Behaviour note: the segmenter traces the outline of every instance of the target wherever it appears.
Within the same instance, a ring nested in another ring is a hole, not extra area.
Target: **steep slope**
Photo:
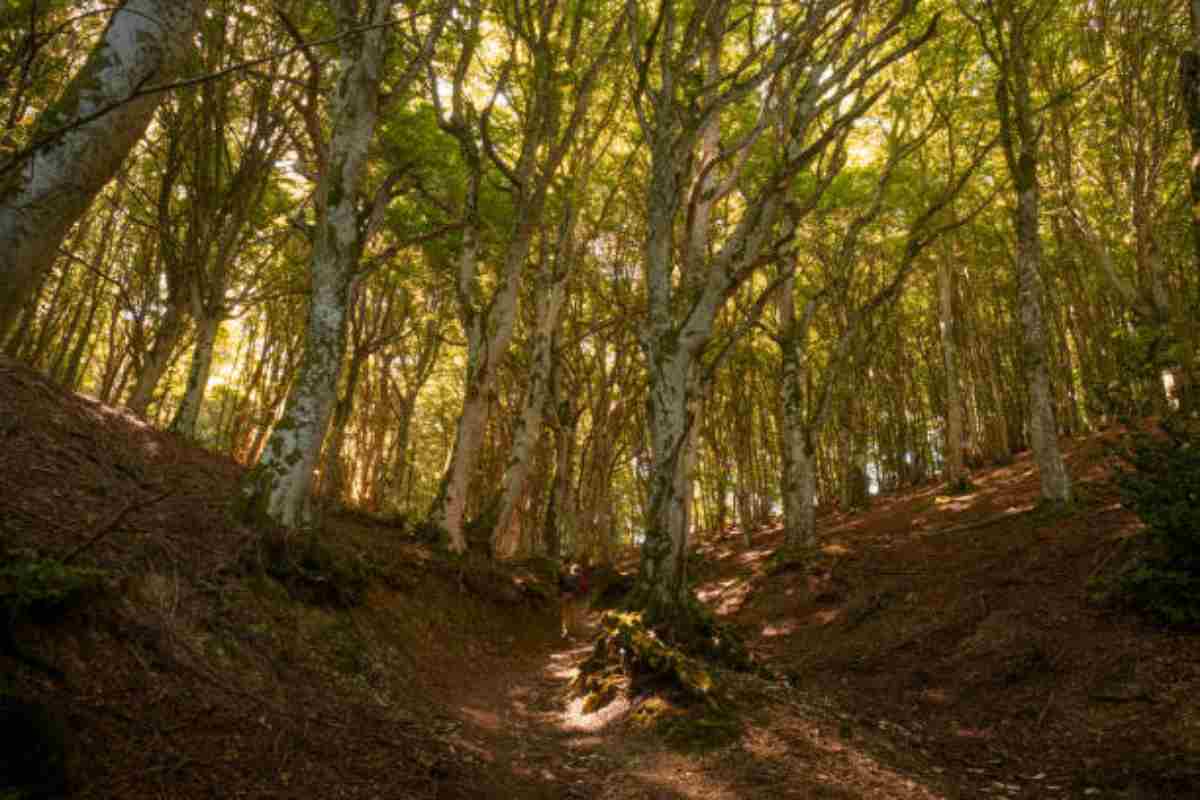
[[[889,730],[952,779],[962,796],[1200,798],[1200,635],[1156,628],[1142,619],[1091,603],[1093,579],[1129,557],[1129,543],[1142,526],[1121,504],[1111,484],[1110,447],[1122,437],[1114,432],[1067,444],[1068,466],[1078,482],[1079,507],[1059,516],[1036,508],[1037,478],[1027,453],[1008,466],[975,474],[972,494],[946,497],[940,485],[878,499],[867,513],[826,515],[820,522],[821,559],[803,568],[780,568],[769,557],[782,538],[779,529],[761,531],[744,550],[737,535],[708,540],[698,585],[703,598],[745,631],[758,655],[807,691],[826,696],[858,727]]]
[[[487,565],[446,561],[394,530],[336,519],[315,546],[241,526],[230,513],[240,468],[116,410],[65,392],[12,361],[0,361],[0,601],[15,614],[0,659],[0,716],[8,743],[0,771],[0,796],[13,786],[42,788],[19,796],[99,798],[188,797],[464,797],[559,796],[512,789],[527,782],[504,765],[488,764],[459,743],[456,697],[482,664],[504,663],[523,647],[542,650],[554,631],[548,593],[531,571],[496,571]],[[24,743],[36,739],[65,754],[65,764],[26,763]]]
[[[568,689],[591,645],[558,639],[552,582],[537,564],[505,565],[448,558],[379,521],[336,515],[316,539],[247,528],[231,515],[240,468],[120,412],[66,392],[12,361],[0,361],[0,603],[15,616],[0,647],[0,728],[21,744],[0,749],[0,797],[17,784],[32,797],[596,798],[600,800],[720,800],[749,797],[932,800],[963,797],[1184,798],[1200,796],[1200,641],[1088,603],[1088,579],[1121,559],[1138,526],[1109,489],[1103,436],[1073,444],[1068,453],[1084,499],[1067,517],[1035,510],[1036,483],[1028,460],[975,475],[976,493],[944,498],[934,486],[883,498],[867,513],[822,517],[820,562],[799,568],[776,567],[777,528],[757,532],[749,549],[733,532],[704,538],[694,562],[701,599],[743,631],[771,675],[722,674],[721,713],[686,726],[654,717],[653,697],[627,697],[590,711]]]

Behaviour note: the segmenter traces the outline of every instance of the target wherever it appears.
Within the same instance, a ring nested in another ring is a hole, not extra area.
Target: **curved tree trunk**
[[[130,99],[140,88],[168,81],[191,43],[191,36],[204,3],[197,0],[128,0],[114,12],[96,48],[57,102],[40,115],[35,138],[53,136],[51,142],[38,148],[12,174],[0,177],[0,340],[5,339],[34,288],[53,262],[64,237],[89,206],[96,194],[111,180],[130,151],[141,138],[164,95],[158,91]],[[59,132],[72,125],[79,125],[64,134]]]

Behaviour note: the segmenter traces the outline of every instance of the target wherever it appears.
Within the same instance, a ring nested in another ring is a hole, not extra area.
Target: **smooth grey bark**
[[[524,495],[536,445],[541,437],[543,419],[547,405],[553,402],[551,375],[561,312],[566,299],[566,271],[562,270],[542,282],[537,304],[534,348],[524,401],[513,439],[512,450],[503,475],[500,506],[493,535],[493,553],[499,558],[507,558],[516,554],[520,541],[512,524],[518,503]]]
[[[59,99],[39,117],[34,141],[51,136],[51,141],[36,147],[30,156],[0,176],[0,341],[5,339],[39,280],[51,266],[67,233],[117,171],[132,148],[140,140],[164,95],[160,93],[136,94],[145,87],[169,81],[191,46],[191,37],[204,4],[198,0],[127,0],[114,12],[93,52]]]
[[[280,419],[276,424],[246,491],[250,507],[291,528],[309,521],[308,497],[336,393],[345,344],[348,306],[365,238],[359,224],[358,197],[365,179],[367,156],[378,118],[380,85],[389,35],[388,21],[392,5],[388,0],[367,3],[366,16],[358,19],[356,4],[340,3],[339,28],[345,30],[367,23],[371,29],[341,42],[337,86],[330,99],[332,128],[324,170],[319,179],[316,193],[317,219],[310,267],[311,289],[302,360]]]
[[[1042,499],[1065,504],[1071,500],[1071,485],[1057,441],[1058,433],[1048,365],[1048,344],[1043,310],[1042,247],[1039,216],[1040,202],[1038,170],[1043,124],[1037,117],[1031,88],[1032,48],[1039,33],[1037,25],[1045,22],[1044,3],[1027,4],[1021,0],[986,0],[986,17],[973,17],[984,46],[997,68],[995,97],[1000,126],[1000,140],[1016,195],[1012,221],[1016,239],[1016,263],[1019,313],[1022,333],[1021,352],[1029,394],[1028,418],[1031,443],[1039,470]]]
[[[772,18],[767,28],[759,32],[762,48],[716,82],[694,79],[688,65],[703,63],[713,40],[723,41],[733,8],[720,0],[691,7],[665,0],[651,20],[633,0],[626,4],[633,61],[638,77],[633,106],[649,150],[650,170],[646,195],[647,226],[642,257],[647,304],[640,337],[649,379],[647,410],[651,455],[646,526],[639,571],[631,601],[644,610],[648,622],[686,631],[693,622],[686,566],[692,495],[690,468],[695,437],[694,418],[707,377],[701,374],[703,358],[712,339],[716,317],[731,296],[773,256],[794,231],[800,215],[784,203],[794,177],[822,154],[850,123],[872,106],[881,95],[862,92],[866,84],[884,66],[899,60],[933,35],[932,25],[924,34],[883,54],[914,7],[910,2],[899,3],[872,36],[854,39],[864,8],[850,14],[850,5],[836,0],[820,0]],[[769,127],[777,134],[778,161],[764,181],[742,191],[742,214],[703,263],[691,263],[700,251],[687,229],[684,263],[676,263],[675,224],[686,207],[688,224],[694,225],[696,204],[720,199],[739,187],[744,155]],[[703,169],[722,169],[715,187],[704,179],[689,182],[693,159],[713,119],[769,84],[770,97],[754,130]],[[810,127],[820,117],[828,117],[821,131],[810,136]]]
[[[954,297],[953,251],[948,245],[942,252],[937,264],[939,327],[946,386],[945,431],[943,446],[944,466],[944,475],[947,485],[953,488],[961,485],[965,479],[963,406]]]
[[[815,434],[823,423],[828,403],[828,392],[811,420],[808,409],[806,388],[808,373],[805,355],[809,324],[816,307],[815,299],[809,299],[801,316],[797,317],[795,305],[795,276],[784,281],[778,302],[780,331],[777,343],[781,354],[782,433],[783,478],[781,492],[783,502],[785,547],[794,550],[810,549],[816,542],[815,508],[816,488],[815,455]]]
[[[431,81],[432,96],[442,129],[456,138],[468,173],[463,215],[464,233],[458,260],[456,293],[460,320],[468,341],[463,403],[448,467],[428,518],[444,531],[450,551],[461,552],[466,548],[464,528],[468,497],[488,423],[489,399],[501,364],[512,341],[518,309],[520,283],[534,234],[543,216],[547,195],[579,131],[601,71],[616,49],[623,22],[621,17],[610,23],[600,48],[587,59],[583,47],[582,18],[586,5],[575,10],[575,24],[565,24],[570,9],[542,0],[504,20],[513,45],[492,97],[482,112],[469,100],[467,79],[478,49],[482,7],[474,4],[463,20],[465,43],[455,70],[449,116],[444,115],[436,79]],[[501,264],[494,289],[487,293],[480,275],[483,222],[479,209],[479,191],[487,166],[494,166],[507,181],[512,197],[512,221],[504,241]],[[526,92],[514,164],[509,165],[493,144],[488,120],[513,68],[528,66],[532,81]],[[578,79],[568,83],[570,103],[565,102],[562,72],[573,69]]]
[[[192,353],[185,393],[170,426],[172,431],[194,439],[197,434],[197,425],[205,392],[209,381],[216,343],[224,316],[199,315],[196,319],[196,339]]]

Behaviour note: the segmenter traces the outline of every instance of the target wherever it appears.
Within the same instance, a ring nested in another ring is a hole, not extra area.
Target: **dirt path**
[[[581,700],[569,698],[568,686],[591,648],[586,640],[573,639],[541,652],[517,653],[481,661],[470,685],[451,706],[454,716],[445,737],[462,757],[480,764],[496,781],[490,788],[478,787],[473,797],[518,798],[569,798],[573,800],[733,800],[746,797],[929,800],[956,796],[928,786],[931,781],[884,764],[905,748],[894,732],[857,729],[855,723],[784,685],[752,677],[730,676],[731,690],[745,721],[741,737],[730,744],[707,750],[674,749],[658,736],[645,734],[624,723],[631,704],[623,698],[592,714],[583,713]],[[918,772],[937,773],[914,764]],[[898,761],[913,763],[906,754]]]

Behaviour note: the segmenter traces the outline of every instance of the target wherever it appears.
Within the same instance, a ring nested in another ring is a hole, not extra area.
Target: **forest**
[[[614,579],[622,599],[599,623],[601,642],[671,664],[685,691],[706,685],[705,662],[743,664],[748,657],[698,591],[713,540],[751,550],[768,529],[772,575],[828,576],[828,531],[851,519],[886,521],[887,498],[933,492],[949,508],[1016,464],[1028,466],[1030,509],[1044,527],[1098,508],[1111,489],[1156,537],[1119,582],[1156,624],[1200,624],[1200,540],[1195,512],[1200,481],[1200,0],[120,0],[3,0],[0,4],[0,367],[77,395],[187,452],[169,464],[221,458],[230,525],[260,532],[258,548],[335,540],[339,518],[427,547],[448,565],[479,559],[490,578],[541,563],[549,576],[578,561]],[[129,500],[106,526],[82,529],[53,574],[75,588],[76,570],[162,497]],[[1106,435],[1126,449],[1127,478],[1096,481],[1071,453]],[[0,407],[0,440],[52,420],[32,399]],[[30,604],[11,549],[0,572],[0,606]],[[0,483],[0,534],[18,541],[18,485]],[[588,691],[603,693],[613,668],[597,646]],[[7,454],[14,482],[34,464],[16,444]]]

